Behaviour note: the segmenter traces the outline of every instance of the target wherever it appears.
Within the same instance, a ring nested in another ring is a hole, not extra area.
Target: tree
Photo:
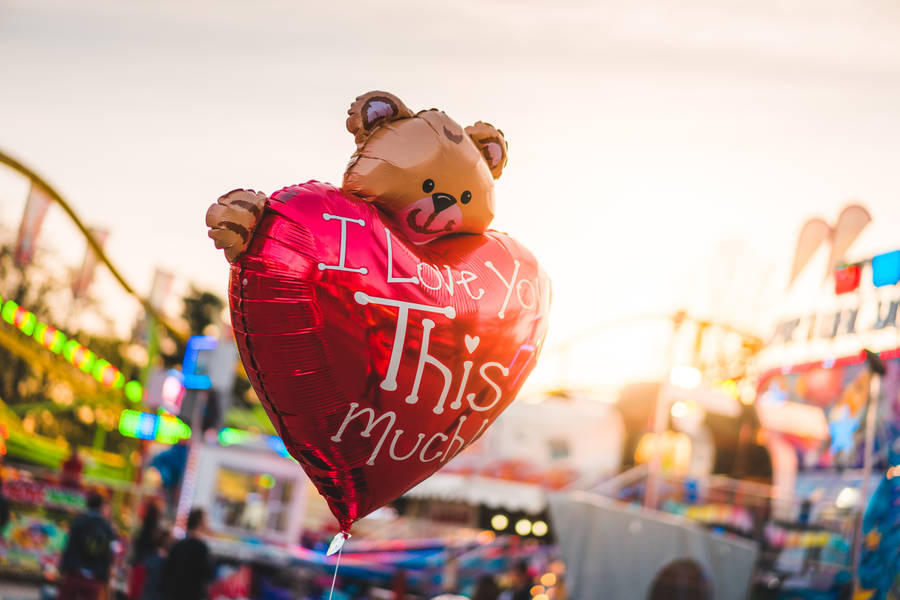
[[[56,293],[62,287],[61,282],[39,268],[37,261],[23,268],[14,261],[14,246],[8,243],[0,245],[0,296],[5,301],[12,300],[47,319],[59,317],[58,310],[54,310],[59,304],[54,301]],[[45,373],[35,372],[34,365],[19,354],[12,352],[7,346],[0,346],[0,365],[4,365],[0,372],[0,397],[9,403],[25,402],[40,398],[45,398],[50,384]]]
[[[225,302],[218,296],[212,292],[201,290],[192,285],[188,294],[182,299],[183,307],[181,317],[187,325],[190,335],[203,335],[209,326],[219,323],[221,311],[225,308]],[[185,349],[185,340],[175,338],[167,331],[160,328],[157,332],[160,336],[160,348],[159,355],[165,368],[176,367],[182,363]],[[145,320],[138,324],[138,329],[145,327]]]
[[[184,307],[182,316],[187,322],[192,335],[203,335],[207,327],[218,322],[221,312],[225,306],[225,302],[219,297],[211,292],[199,290],[192,286],[190,292],[183,300]]]
[[[113,392],[102,387],[88,375],[79,371],[61,357],[48,351],[37,342],[6,322],[0,322],[0,397],[23,421],[27,429],[38,434],[66,439],[73,446],[93,446],[98,425],[106,430],[114,429],[126,401],[120,391]],[[0,296],[5,301],[12,300],[33,313],[40,320],[59,328],[65,322],[67,309],[72,306],[70,286],[64,277],[53,273],[45,266],[57,262],[54,256],[45,250],[40,250],[32,263],[23,267],[15,262],[13,243],[0,243]],[[78,341],[122,370],[124,376],[132,379],[137,370],[121,352],[125,341],[113,336],[66,330],[64,334]],[[131,443],[118,435],[109,439],[109,450],[125,452]],[[79,305],[81,309],[97,306],[95,299],[88,298]]]

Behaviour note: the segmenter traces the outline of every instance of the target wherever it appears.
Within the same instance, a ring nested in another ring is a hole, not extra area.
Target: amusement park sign
[[[900,298],[886,299],[869,298],[849,307],[787,319],[778,323],[771,344],[787,344],[808,341],[816,338],[831,339],[845,335],[863,335],[867,333],[896,328]]]
[[[878,288],[866,294],[849,294],[836,297],[830,306],[801,315],[784,318],[777,323],[774,333],[761,357],[764,362],[776,361],[786,365],[838,358],[855,354],[864,348],[877,352],[900,348],[900,330],[898,326],[898,311],[900,307],[900,288],[893,286],[886,288]]]

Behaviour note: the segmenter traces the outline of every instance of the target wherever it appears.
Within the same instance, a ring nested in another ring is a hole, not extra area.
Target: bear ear
[[[490,169],[494,179],[498,179],[507,162],[507,156],[508,146],[502,131],[489,124],[480,121],[464,129],[481,152]]]
[[[372,91],[357,97],[348,111],[349,116],[346,123],[348,131],[354,135],[358,146],[363,144],[371,132],[380,124],[397,119],[413,117],[415,115],[397,97],[389,93],[380,91]]]

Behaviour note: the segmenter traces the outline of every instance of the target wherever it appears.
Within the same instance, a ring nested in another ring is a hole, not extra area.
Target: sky
[[[106,248],[118,267],[141,290],[148,291],[155,267],[173,271],[180,290],[192,283],[225,295],[228,265],[206,236],[204,211],[221,193],[240,186],[268,192],[313,178],[338,184],[355,145],[343,122],[354,97],[372,89],[390,90],[414,110],[438,106],[463,125],[482,119],[502,128],[509,142],[509,163],[497,185],[496,228],[515,236],[533,251],[553,279],[554,303],[546,353],[533,380],[544,386],[564,382],[605,385],[655,374],[666,364],[659,325],[633,325],[635,316],[670,314],[679,309],[764,333],[785,286],[796,234],[807,217],[833,219],[851,198],[863,202],[874,215],[867,241],[875,252],[900,246],[900,88],[900,5],[888,0],[720,0],[582,1],[482,0],[324,3],[318,2],[0,0],[0,147],[42,173],[75,207],[86,222],[111,229]],[[71,266],[79,264],[84,245],[57,210],[49,218],[41,240]],[[0,228],[16,228],[26,189],[13,174],[0,172]],[[137,310],[102,272],[95,286],[120,328],[127,328]],[[556,348],[577,336],[586,340],[563,366]]]

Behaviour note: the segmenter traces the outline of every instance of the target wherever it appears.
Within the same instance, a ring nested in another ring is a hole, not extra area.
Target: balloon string
[[[332,600],[333,593],[335,587],[336,579],[341,558],[343,546],[341,546],[338,551],[337,556],[331,587],[329,594],[328,600]]]

